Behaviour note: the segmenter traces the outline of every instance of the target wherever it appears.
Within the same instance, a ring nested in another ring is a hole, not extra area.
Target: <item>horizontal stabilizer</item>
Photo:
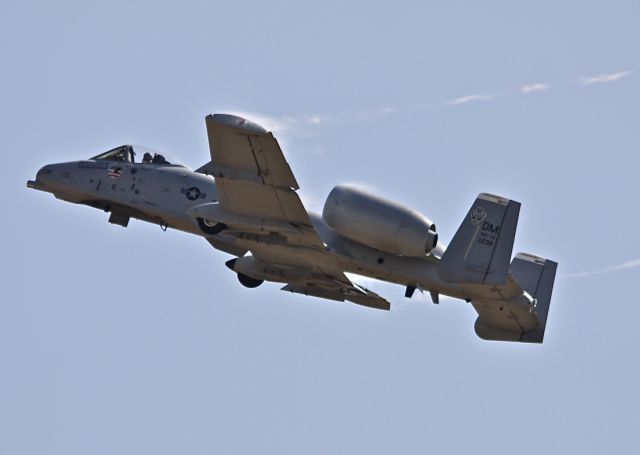
[[[443,255],[438,266],[438,274],[444,281],[466,284],[505,284],[508,273],[519,213],[520,203],[498,196],[483,193],[478,196]]]
[[[556,262],[525,253],[519,253],[514,259],[511,265],[510,272],[512,277],[533,300],[532,307],[528,309],[519,299],[496,304],[487,305],[482,302],[472,302],[479,314],[475,324],[476,335],[485,340],[542,343],[544,337],[557,266]]]
[[[556,262],[526,253],[519,253],[512,262],[510,271],[515,280],[530,294],[535,298],[536,302],[535,310],[540,320],[540,325],[535,331],[524,334],[522,341],[536,342],[542,343],[544,336],[557,267]]]

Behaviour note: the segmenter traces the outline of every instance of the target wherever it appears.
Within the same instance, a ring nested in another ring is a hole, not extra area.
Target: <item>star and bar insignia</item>
[[[185,194],[188,200],[194,201],[198,199],[204,199],[206,196],[206,194],[201,192],[197,187],[193,186],[192,187],[186,188],[182,188],[181,190],[181,194]]]

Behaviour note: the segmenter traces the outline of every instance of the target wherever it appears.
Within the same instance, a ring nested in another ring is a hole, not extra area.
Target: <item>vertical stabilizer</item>
[[[519,213],[520,203],[499,196],[483,193],[478,196],[443,255],[438,267],[438,274],[444,280],[450,282],[474,284],[504,284],[508,273]]]

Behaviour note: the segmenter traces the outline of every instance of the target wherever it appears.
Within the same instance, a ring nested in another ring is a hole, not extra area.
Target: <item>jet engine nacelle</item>
[[[349,239],[391,254],[412,257],[421,257],[426,255],[436,246],[438,237],[436,233],[435,223],[416,211],[374,195],[365,192],[357,187],[348,185],[339,185],[332,190],[325,203],[323,211],[323,221],[339,234]]]

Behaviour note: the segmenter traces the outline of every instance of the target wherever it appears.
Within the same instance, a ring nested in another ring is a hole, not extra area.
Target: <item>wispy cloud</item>
[[[456,98],[450,101],[449,104],[458,105],[464,104],[477,101],[488,101],[493,99],[493,95],[489,94],[472,94]]]
[[[604,274],[632,269],[640,267],[640,259],[636,259],[630,260],[617,265],[593,271],[581,272],[568,275],[570,277],[574,278],[587,277],[591,276]]]
[[[352,115],[353,119],[358,120],[365,120],[373,118],[381,117],[396,113],[400,110],[392,107],[384,106],[380,106],[376,107],[362,110]]]
[[[527,94],[537,92],[543,92],[549,89],[549,85],[544,83],[535,83],[531,84],[525,85],[521,87],[520,92],[523,94]]]
[[[601,83],[606,83],[616,81],[621,79],[631,74],[631,71],[622,71],[614,73],[609,73],[588,77],[583,77],[581,80],[582,85],[587,86],[594,84]]]
[[[448,100],[444,100],[401,106],[379,106],[348,112],[324,114],[308,114],[277,116],[272,116],[244,111],[227,111],[251,120],[263,126],[267,129],[282,136],[284,135],[307,137],[317,135],[320,128],[343,127],[356,123],[369,121],[393,115],[398,115],[409,112],[427,109],[440,109],[449,106],[456,106],[476,102],[496,100],[500,98],[512,96],[517,93],[526,95],[545,92],[550,89],[550,85],[542,82],[537,82],[521,86],[518,92],[513,91],[469,94]],[[580,78],[581,85],[585,86],[616,81],[632,74],[630,70],[608,73],[587,77]]]

